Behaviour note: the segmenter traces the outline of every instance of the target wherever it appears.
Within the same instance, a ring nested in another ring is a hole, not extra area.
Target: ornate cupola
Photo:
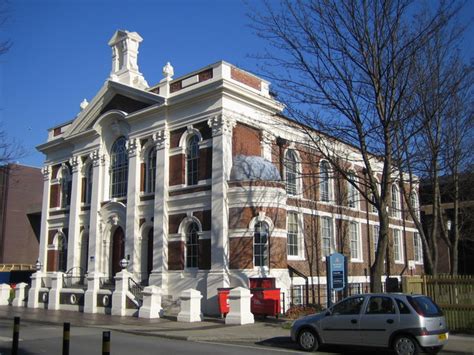
[[[148,85],[141,72],[139,72],[137,60],[138,58],[138,48],[143,39],[138,33],[124,30],[117,30],[110,40],[108,44],[112,49],[112,70],[110,76],[110,80],[116,81],[139,89],[144,89],[148,88]]]

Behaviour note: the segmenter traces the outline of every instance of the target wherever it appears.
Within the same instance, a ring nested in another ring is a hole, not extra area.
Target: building
[[[97,295],[120,269],[120,260],[128,259],[128,269],[137,283],[159,286],[165,296],[175,298],[185,289],[193,288],[202,292],[204,313],[217,313],[217,288],[249,285],[249,277],[272,277],[283,291],[286,305],[299,300],[305,283],[325,285],[324,256],[338,250],[350,256],[350,282],[358,284],[368,283],[367,270],[373,259],[377,218],[365,200],[360,200],[356,191],[334,177],[330,166],[302,143],[307,139],[296,124],[282,115],[283,106],[270,93],[268,82],[226,62],[218,62],[178,78],[169,62],[163,69],[163,80],[150,88],[138,68],[137,57],[141,37],[135,32],[117,31],[109,42],[113,52],[111,75],[90,103],[82,102],[80,112],[73,120],[49,130],[48,141],[37,148],[45,154],[43,198],[39,260],[48,279],[57,271],[87,273],[88,285],[83,301],[85,312],[103,311],[104,305]],[[392,261],[388,263],[392,276],[408,272],[410,260],[414,260],[414,228],[412,223],[401,219],[400,194],[397,189],[394,204]],[[308,173],[316,170],[323,177],[316,183]],[[339,191],[350,191],[349,197],[338,203]],[[420,259],[410,267],[412,272],[420,272]],[[363,168],[353,164],[355,180]]]
[[[0,167],[0,264],[6,264],[11,265],[5,270],[13,269],[27,268],[35,264],[38,256],[39,247],[42,193],[42,179],[41,169],[17,164],[8,164]]]
[[[470,261],[474,254],[474,190],[472,183],[474,177],[473,173],[467,172],[459,175],[459,199],[458,226],[460,234],[458,248],[458,274],[470,275],[474,275],[474,263]],[[455,210],[454,203],[454,186],[452,176],[442,176],[439,180],[440,186],[442,218],[445,222],[448,233],[454,233]],[[421,219],[423,227],[428,235],[432,225],[433,215],[433,186],[427,181],[422,181],[420,185]],[[451,272],[451,268],[450,247],[441,236],[437,236],[438,252],[438,265],[437,272],[447,274]]]

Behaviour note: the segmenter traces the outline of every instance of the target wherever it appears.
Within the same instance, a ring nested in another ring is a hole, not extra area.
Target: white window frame
[[[421,238],[418,232],[415,232],[413,236],[414,254],[414,260],[416,264],[423,264],[423,248]]]
[[[372,236],[373,240],[372,240],[374,251],[374,257],[375,257],[377,250],[379,237],[380,231],[380,226],[378,225],[372,225]]]
[[[401,230],[397,229],[393,229],[392,231],[393,235],[393,241],[394,253],[393,251],[395,265],[396,264],[402,264],[404,263],[403,242],[402,234]],[[397,258],[397,253],[399,254]]]
[[[157,161],[156,163],[157,150],[156,145],[152,145],[146,153],[145,158],[145,180],[144,193],[151,194],[155,192],[156,177]],[[154,162],[150,158],[154,151]]]
[[[354,209],[358,209],[359,207],[359,192],[357,189],[350,181],[353,181],[356,185],[358,181],[357,175],[353,172],[348,173],[347,188],[347,206],[350,208]]]
[[[304,229],[303,224],[303,214],[302,214],[295,210],[289,210],[287,213],[287,256],[288,260],[304,260],[304,240],[303,233]],[[297,255],[289,255],[288,242],[290,237],[288,232],[289,230],[288,225],[289,220],[288,216],[291,214],[296,214],[297,232]]]
[[[285,151],[284,157],[284,173],[286,189],[288,196],[298,196],[301,192],[301,187],[299,175],[300,169],[300,158],[298,152],[294,148],[290,148]],[[294,160],[294,171],[290,171],[289,166],[290,168],[290,162],[293,162],[293,160],[290,160],[288,157],[289,154],[293,155]],[[288,179],[288,174],[294,173],[294,184],[289,184],[290,179]]]
[[[253,236],[253,263],[255,268],[268,268],[270,259],[269,256],[269,244],[270,232],[270,228],[269,224],[265,221],[258,221],[254,224],[252,238]],[[267,233],[266,242],[264,243],[257,243],[255,242],[256,238],[256,226],[259,224],[266,225]],[[263,258],[263,265],[257,265],[256,260],[257,262],[257,256],[255,252],[256,247],[257,245],[259,246],[263,246],[263,254],[257,254],[262,256],[260,258],[264,257]]]
[[[333,201],[333,180],[331,177],[331,167],[330,163],[326,160],[321,160],[319,163],[320,176],[319,197],[319,202],[328,203],[332,201]],[[323,164],[327,165],[327,199],[323,199],[323,193],[322,195],[323,187],[323,179],[322,175],[321,168]]]
[[[391,207],[390,209],[391,211],[390,215],[395,218],[400,218],[401,211],[399,210],[401,209],[400,204],[400,192],[397,185],[396,184],[392,184],[391,189]]]
[[[321,251],[322,259],[325,260],[326,256],[332,254],[336,249],[335,237],[335,233],[334,218],[326,216],[322,216],[321,219]],[[330,232],[329,241],[330,245],[329,246],[329,253],[325,254],[324,240],[329,238],[325,237],[324,231],[325,229],[323,223],[324,219],[325,220],[329,221],[329,234]]]
[[[351,262],[363,262],[363,254],[361,236],[360,228],[360,224],[354,221],[350,221],[349,224],[350,247],[351,258]],[[353,256],[354,246],[356,247],[355,251],[357,252],[357,255]]]

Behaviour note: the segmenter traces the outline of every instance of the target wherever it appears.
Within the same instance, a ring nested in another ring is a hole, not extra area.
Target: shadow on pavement
[[[327,345],[319,348],[318,351],[337,354],[348,354],[355,355],[374,354],[386,355],[393,354],[392,350],[385,349],[369,348],[357,347],[327,346]],[[269,347],[273,347],[282,349],[295,350],[300,350],[297,344],[291,341],[291,337],[274,337],[255,343],[255,344],[264,346]]]
[[[11,355],[11,346],[0,345],[0,355]],[[22,350],[20,346],[18,353],[20,355],[31,355],[35,353],[29,352],[31,351]]]

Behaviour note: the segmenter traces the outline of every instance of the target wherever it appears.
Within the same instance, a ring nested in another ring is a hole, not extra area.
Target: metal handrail
[[[85,286],[85,276],[82,268],[80,267],[73,267],[63,274],[63,287],[66,288],[84,288]]]
[[[100,277],[99,280],[99,288],[102,289],[114,290],[115,288],[115,284],[112,278],[110,277]]]
[[[143,293],[144,287],[142,286],[134,280],[132,279],[134,278],[129,278],[128,281],[128,286],[129,290],[139,302],[140,303],[144,302],[143,301]]]

